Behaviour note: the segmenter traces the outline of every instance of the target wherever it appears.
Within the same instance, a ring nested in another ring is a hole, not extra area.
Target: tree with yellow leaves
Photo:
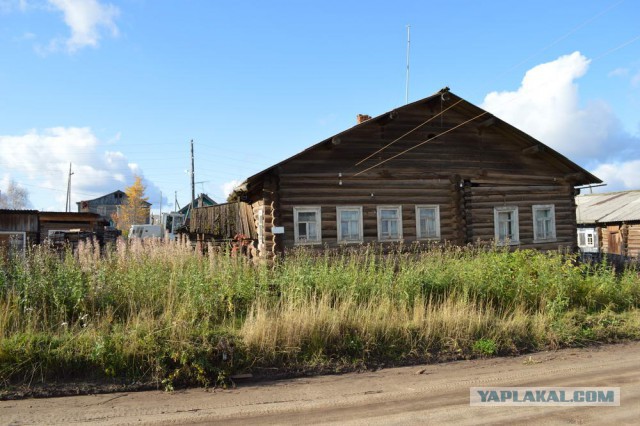
[[[143,184],[140,176],[135,175],[133,184],[125,189],[126,199],[117,212],[113,216],[117,229],[121,230],[126,237],[132,224],[145,224],[150,214],[150,207],[147,201],[149,199],[144,195],[146,188]]]

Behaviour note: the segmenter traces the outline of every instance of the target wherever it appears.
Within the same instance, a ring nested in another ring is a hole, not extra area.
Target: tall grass
[[[557,252],[515,251],[483,247],[434,246],[426,248],[397,247],[390,251],[374,245],[339,251],[294,250],[275,265],[254,264],[212,246],[204,256],[193,251],[187,240],[168,242],[135,240],[128,244],[122,241],[103,251],[93,243],[80,244],[77,251],[60,254],[44,246],[34,246],[23,258],[0,255],[0,383],[43,382],[81,378],[155,382],[169,387],[175,384],[212,384],[237,371],[298,371],[308,369],[353,368],[374,363],[400,363],[515,353],[541,348],[640,338],[640,277],[634,268],[617,273],[606,264],[579,264],[573,256]]]

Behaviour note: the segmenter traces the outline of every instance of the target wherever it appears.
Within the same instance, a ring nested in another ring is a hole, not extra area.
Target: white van
[[[129,231],[129,239],[135,238],[139,238],[143,239],[148,238],[163,238],[164,236],[162,226],[158,225],[132,225]]]

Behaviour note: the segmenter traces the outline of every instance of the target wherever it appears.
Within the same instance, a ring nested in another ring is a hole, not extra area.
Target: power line
[[[386,149],[387,148],[410,134],[416,131],[433,120],[434,119],[453,107],[462,101],[462,98],[444,110],[433,116],[428,119],[408,132],[404,134],[378,150],[356,163],[355,166],[359,165],[370,158]]]
[[[585,27],[594,21],[598,18],[604,15],[624,2],[626,0],[620,0],[578,25],[563,35],[544,47],[540,50],[522,60],[505,71],[497,75],[492,81],[497,81],[503,76],[507,74],[525,63],[531,59],[539,55],[570,36],[579,30]]]
[[[462,126],[486,114],[490,114],[486,111],[485,111],[474,117],[439,134],[421,142],[397,154],[374,165],[353,175],[355,177],[366,172],[383,164],[400,156],[433,140]]]

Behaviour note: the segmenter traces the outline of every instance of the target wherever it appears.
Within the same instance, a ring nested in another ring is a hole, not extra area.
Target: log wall
[[[640,224],[635,223],[629,225],[628,231],[627,248],[627,255],[633,257],[640,257]]]

